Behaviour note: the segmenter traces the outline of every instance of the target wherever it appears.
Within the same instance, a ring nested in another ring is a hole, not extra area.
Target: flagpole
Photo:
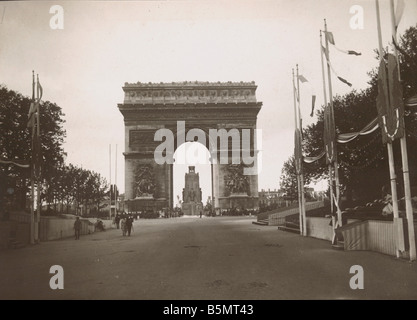
[[[35,227],[34,206],[35,201],[34,182],[34,142],[35,128],[33,124],[32,126],[31,147],[32,158],[31,161],[31,205],[30,226],[30,240],[31,244],[35,244]],[[32,71],[32,103],[34,103],[35,95],[35,78],[34,71]],[[31,119],[28,121],[32,121]]]
[[[301,194],[299,170],[298,169],[299,167],[296,150],[298,146],[299,140],[294,139],[295,144],[294,153],[294,158],[296,170],[298,195],[299,211],[299,222],[300,232],[301,236],[303,234],[302,215]],[[296,97],[296,90],[294,78],[294,69],[292,69],[293,94],[294,104],[294,110],[295,132],[295,138],[296,138],[296,134],[298,126],[297,116]]]
[[[303,162],[302,158],[302,154],[301,152],[300,159],[300,183],[301,201],[302,219],[303,231],[303,235],[306,236],[306,220],[305,205],[304,186],[304,182],[303,169],[302,162]],[[300,133],[299,137],[300,149],[302,153],[302,121],[300,107],[300,91],[299,80],[298,63],[296,66],[296,75],[297,81],[298,111],[299,129]]]
[[[36,116],[37,130],[36,134],[37,152],[36,156],[37,170],[36,178],[37,182],[37,211],[35,225],[35,241],[38,242],[40,241],[39,236],[39,227],[41,211],[41,176],[40,164],[41,166],[40,159],[41,150],[40,139],[40,108],[39,77],[37,73],[37,112]]]
[[[118,199],[117,194],[117,147],[118,147],[116,143],[115,158],[115,185],[114,189],[115,197],[115,215],[117,212],[117,197]]]
[[[386,142],[388,155],[389,163],[390,178],[393,213],[394,221],[398,220],[399,215],[398,208],[398,201],[396,185],[396,177],[395,173],[393,151],[392,144],[388,142],[387,144]],[[384,59],[383,56],[382,40],[381,29],[380,14],[379,5],[379,1],[375,0],[376,7],[377,27],[378,35],[379,55],[379,59],[381,63]],[[396,253],[397,258],[401,257],[398,249],[398,245],[400,238],[400,234],[398,233],[398,229],[394,229],[397,230]]]
[[[406,211],[406,215],[407,219],[409,243],[409,248],[410,261],[416,260],[416,246],[414,225],[413,218],[413,211],[411,199],[411,194],[409,173],[408,156],[407,151],[406,134],[405,130],[404,135],[400,140],[402,159],[403,174]],[[397,44],[396,33],[396,24],[394,10],[394,1],[390,0],[390,5],[392,28],[392,33],[393,41]],[[399,81],[401,81],[400,65],[399,60],[398,53],[396,48],[394,45],[394,51],[397,63],[398,69],[398,73]]]
[[[111,175],[111,144],[109,144],[109,176],[110,185],[109,194],[110,203],[109,210],[109,217],[111,221],[111,213],[112,197],[112,192]]]
[[[332,244],[335,244],[335,238],[336,234],[335,231],[336,225],[334,215],[333,216],[334,209],[333,200],[334,202],[333,195],[333,181],[332,166],[330,162],[329,163],[328,168],[329,174],[329,178],[330,200],[330,204],[331,210],[333,235]],[[322,32],[320,29],[320,49],[321,65],[322,71],[323,89],[324,99],[325,111],[328,107],[327,102],[327,96],[325,79],[325,75],[323,59],[322,40]],[[326,115],[326,110],[325,113]],[[327,153],[326,156],[327,158]]]
[[[330,115],[332,123],[332,127],[331,129],[336,135],[335,128],[334,108],[333,105],[332,84],[331,79],[330,60],[328,40],[326,19],[324,19],[325,31],[326,56],[327,63],[328,77],[329,92],[330,106]],[[335,204],[337,212],[338,221],[337,222],[339,226],[342,226],[342,216],[339,204],[340,196],[340,188],[338,170],[337,152],[335,140],[334,136],[332,141],[333,145],[334,166],[334,172],[336,188],[336,199]]]

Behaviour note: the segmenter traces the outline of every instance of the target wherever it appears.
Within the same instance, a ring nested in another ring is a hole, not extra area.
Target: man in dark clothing
[[[78,216],[77,218],[76,216],[76,219],[74,223],[75,236],[75,240],[79,240],[81,228],[81,221]]]
[[[119,229],[120,219],[120,215],[117,213],[114,220],[115,220],[115,222],[117,229]]]
[[[126,223],[125,225],[128,236],[130,236],[132,228],[133,222],[133,218],[130,216],[129,215],[126,219]]]

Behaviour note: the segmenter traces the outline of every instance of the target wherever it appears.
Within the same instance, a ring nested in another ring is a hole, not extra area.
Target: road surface
[[[253,225],[251,217],[218,217],[214,218],[183,218],[135,221],[132,237],[122,237],[121,231],[115,229],[84,236],[80,240],[68,239],[46,242],[20,249],[0,251],[0,299],[100,299],[181,300],[186,299],[199,300],[236,299],[259,300],[302,299],[417,299],[417,264],[381,254],[367,251],[344,252],[332,249],[329,242],[282,231],[274,227]],[[64,290],[51,290],[49,283],[52,276],[49,272],[52,265],[61,265],[64,271]],[[360,265],[364,272],[364,289],[351,289],[349,283],[352,276],[349,272],[352,265]]]

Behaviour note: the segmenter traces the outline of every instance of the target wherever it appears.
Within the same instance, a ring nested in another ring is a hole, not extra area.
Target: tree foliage
[[[107,181],[98,173],[69,164],[57,169],[49,187],[45,189],[46,194],[45,198],[49,209],[52,204],[56,213],[57,211],[57,204],[61,203],[66,205],[65,213],[71,213],[70,208],[72,207],[76,208],[75,212],[80,211],[82,206],[84,208],[82,212],[87,212],[91,210],[94,212],[99,211],[102,203],[107,193]],[[60,206],[61,213],[63,210],[63,206]]]
[[[64,160],[66,156],[63,145],[66,133],[63,127],[64,122],[62,109],[56,104],[48,101],[40,102],[40,127],[42,188],[41,199],[43,204],[47,204],[49,210],[53,206],[56,212],[58,203],[66,204],[68,213],[70,206],[78,208],[81,204],[85,208],[95,207],[98,211],[107,191],[107,181],[97,173],[71,165],[65,165]],[[30,164],[32,160],[31,142],[32,136],[31,129],[27,128],[28,114],[31,101],[29,97],[8,89],[4,86],[0,86],[0,158]],[[27,209],[27,201],[30,189],[30,169],[20,167],[15,165],[2,163],[0,167],[1,174],[6,177],[9,184],[13,184],[14,192],[12,204],[14,208]],[[5,196],[3,191],[0,198]],[[3,188],[5,182],[1,180]],[[5,209],[0,207],[0,211]]]
[[[2,159],[22,161],[28,164],[31,164],[31,131],[27,126],[29,108],[31,100],[19,93],[8,89],[4,86],[0,86],[0,156]],[[46,101],[40,104],[41,114],[40,112],[41,133],[40,138],[41,144],[40,146],[42,158],[41,165],[42,175],[46,183],[50,180],[56,167],[63,163],[65,154],[62,146],[66,135],[63,125],[64,122],[61,108],[57,104]],[[20,167],[13,165],[4,165],[3,163],[2,168],[7,176],[14,179],[16,186],[16,202],[20,208],[24,208],[30,184],[30,169]]]
[[[280,188],[284,195],[287,200],[295,200],[299,197],[297,196],[298,192],[298,185],[297,181],[295,163],[294,156],[291,156],[288,160],[284,162],[281,174],[280,184]]]

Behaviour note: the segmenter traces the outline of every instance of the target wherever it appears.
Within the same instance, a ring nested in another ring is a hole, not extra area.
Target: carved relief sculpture
[[[227,167],[227,173],[225,176],[225,184],[226,188],[230,193],[234,194],[241,193],[246,193],[246,195],[249,191],[249,181],[248,176],[247,176],[243,174],[243,170],[244,166],[241,164],[229,164]]]
[[[138,165],[135,170],[135,174],[134,187],[136,197],[153,196],[155,189],[155,180],[152,165]]]

